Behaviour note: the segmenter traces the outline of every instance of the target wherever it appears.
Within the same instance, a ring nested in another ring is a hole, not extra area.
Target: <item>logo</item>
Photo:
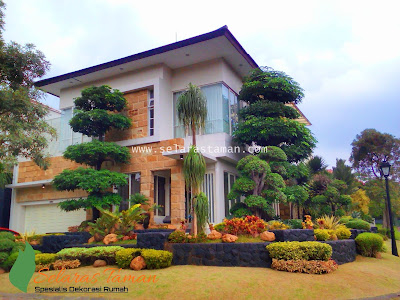
[[[258,145],[253,141],[251,146],[248,146],[248,149],[247,149],[250,154],[256,155],[260,153],[266,153],[267,151],[267,147],[263,147]]]
[[[21,291],[26,293],[28,285],[35,271],[36,266],[35,263],[35,254],[33,249],[31,245],[27,242],[25,242],[25,251],[19,250],[19,254],[9,274],[9,279],[12,284]]]

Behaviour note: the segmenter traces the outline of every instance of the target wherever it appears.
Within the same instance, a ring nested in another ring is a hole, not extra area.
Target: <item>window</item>
[[[69,122],[73,116],[74,110],[73,108],[69,108],[61,110],[60,134],[60,151],[64,153],[65,150],[69,145],[78,144],[92,140],[91,139],[91,138],[87,136],[77,132],[74,132],[69,124]]]
[[[120,204],[120,211],[128,209],[130,207],[130,203],[129,200],[130,196],[140,192],[140,178],[141,180],[140,172],[136,172],[138,173],[133,173],[128,175],[128,183],[127,185],[118,187],[118,189],[117,193],[121,196],[123,200]]]
[[[154,134],[154,91],[153,89],[148,91],[148,108],[149,132],[149,136],[153,136]]]
[[[211,223],[215,222],[214,219],[214,184],[213,175],[212,173],[208,173],[204,175],[204,180],[202,186],[202,190],[206,195],[209,202],[209,222]]]
[[[230,214],[230,210],[234,204],[240,202],[240,198],[238,197],[237,199],[233,200],[229,200],[227,197],[232,188],[233,185],[237,178],[237,175],[228,172],[224,172],[224,189],[225,209],[225,217],[228,217]]]
[[[207,109],[208,113],[204,131],[203,134],[210,134],[224,132],[230,134],[232,133],[234,127],[237,123],[238,101],[235,93],[227,87],[221,83],[217,84],[200,87],[207,100]],[[174,95],[174,106],[175,110],[174,117],[174,133],[175,137],[184,137],[184,127],[177,117],[176,107],[177,101],[182,92],[176,92]]]

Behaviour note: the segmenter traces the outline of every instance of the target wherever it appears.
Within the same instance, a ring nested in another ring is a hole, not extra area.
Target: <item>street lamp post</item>
[[[387,201],[388,210],[389,214],[389,218],[391,234],[392,250],[392,254],[396,256],[400,256],[398,254],[395,236],[393,220],[390,197],[389,190],[388,177],[390,173],[391,164],[386,161],[385,161],[381,163],[380,168],[381,173],[385,178],[386,187]]]

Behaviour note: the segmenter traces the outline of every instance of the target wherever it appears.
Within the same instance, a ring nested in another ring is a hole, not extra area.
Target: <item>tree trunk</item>
[[[191,127],[192,131],[192,145],[195,146],[196,146],[196,129],[195,124],[192,124],[192,129]]]
[[[191,206],[192,214],[192,225],[191,232],[192,236],[197,236],[197,218],[195,210],[195,201],[197,200],[195,196],[194,197],[192,193],[192,208]],[[196,195],[197,197],[197,194]]]

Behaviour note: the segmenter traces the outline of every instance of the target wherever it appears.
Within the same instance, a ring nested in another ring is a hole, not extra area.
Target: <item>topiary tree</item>
[[[130,155],[128,148],[120,146],[114,143],[104,141],[104,137],[105,133],[113,128],[122,130],[130,127],[131,123],[129,118],[119,113],[126,107],[126,101],[121,92],[105,85],[98,87],[93,86],[82,90],[81,96],[74,100],[76,112],[70,122],[73,131],[97,138],[90,142],[68,146],[64,154],[65,158],[81,164],[84,164],[92,168],[80,167],[74,170],[65,170],[53,178],[53,184],[58,191],[74,191],[80,189],[88,192],[88,197],[84,198],[67,200],[60,203],[59,206],[62,210],[68,211],[93,208],[93,220],[97,219],[99,215],[97,208],[106,208],[114,204],[118,204],[123,200],[120,196],[110,191],[113,186],[122,186],[127,184],[127,176],[124,174],[107,170],[101,168],[104,162],[109,161],[117,163],[129,163]]]
[[[240,122],[233,134],[234,139],[239,143],[250,145],[254,142],[260,146],[276,146],[282,149],[286,154],[289,162],[297,162],[308,157],[311,154],[316,142],[309,129],[296,120],[300,115],[296,109],[286,104],[293,103],[295,104],[300,103],[304,95],[301,87],[289,76],[282,72],[276,71],[270,68],[261,68],[259,69],[254,69],[245,80],[239,95],[239,99],[245,101],[248,105],[239,111]]]
[[[285,174],[286,170],[283,165],[286,160],[286,154],[278,147],[269,146],[263,151],[257,155],[250,155],[243,158],[238,162],[237,166],[240,176],[233,185],[231,191],[228,195],[228,199],[234,200],[241,196],[245,197],[244,202],[245,206],[238,207],[244,212],[246,208],[250,209],[257,216],[267,215],[272,216],[273,212],[272,205],[275,201],[282,202],[286,202],[286,195],[282,192],[286,186],[281,174]]]

